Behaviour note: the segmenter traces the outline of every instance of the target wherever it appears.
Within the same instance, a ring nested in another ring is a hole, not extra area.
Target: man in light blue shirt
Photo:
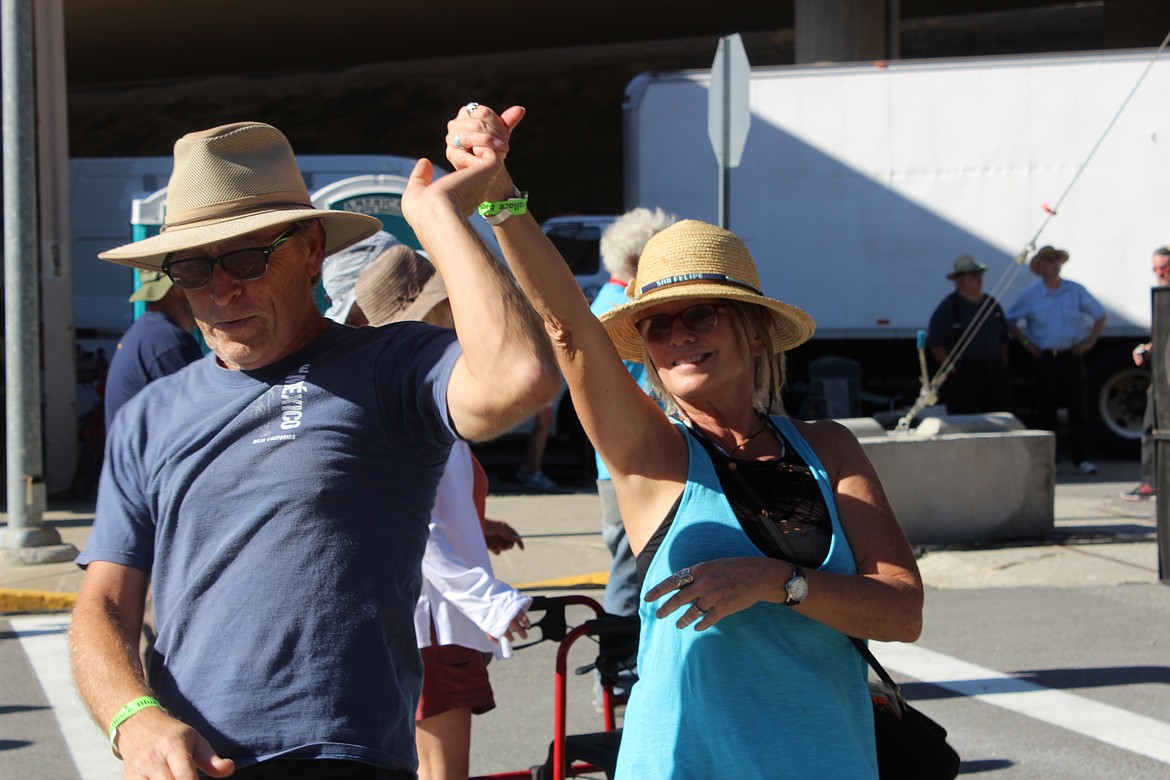
[[[1070,258],[1066,251],[1044,245],[1030,260],[1029,269],[1041,279],[1024,290],[1007,312],[1008,325],[1017,339],[1035,359],[1035,414],[1039,428],[1056,431],[1056,411],[1061,405],[1068,409],[1070,455],[1074,466],[1080,474],[1096,474],[1096,468],[1087,458],[1087,424],[1085,368],[1083,355],[1093,347],[1100,336],[1107,319],[1107,313],[1098,301],[1080,284],[1061,278],[1062,265]]]

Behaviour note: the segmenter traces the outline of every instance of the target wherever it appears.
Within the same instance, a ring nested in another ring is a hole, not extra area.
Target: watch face
[[[808,583],[806,578],[802,576],[794,576],[786,585],[786,590],[790,603],[797,604],[801,603],[808,594]]]

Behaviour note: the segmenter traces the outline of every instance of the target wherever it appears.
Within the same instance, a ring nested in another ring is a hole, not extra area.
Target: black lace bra
[[[828,555],[832,537],[832,524],[826,503],[811,470],[770,419],[767,424],[784,446],[781,458],[766,461],[733,459],[692,429],[689,434],[703,445],[711,458],[723,492],[742,528],[755,545],[766,555],[816,569]],[[681,500],[681,495],[636,559],[639,587],[653,557],[666,535],[675,517]]]

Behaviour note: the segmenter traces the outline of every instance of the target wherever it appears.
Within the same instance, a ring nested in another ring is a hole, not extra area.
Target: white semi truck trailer
[[[809,359],[826,354],[852,356],[862,362],[863,380],[869,390],[913,401],[919,391],[915,335],[952,285],[945,277],[956,257],[969,253],[990,267],[983,286],[1008,306],[1035,277],[1015,261],[1020,252],[1049,243],[1071,252],[1063,275],[1086,285],[1109,311],[1106,332],[1089,356],[1090,406],[1098,448],[1117,455],[1136,452],[1149,375],[1134,367],[1129,352],[1150,333],[1151,251],[1170,240],[1170,56],[1157,59],[1151,50],[1076,55],[980,58],[752,69],[749,81],[751,124],[741,162],[730,174],[728,227],[744,239],[760,267],[764,292],[804,308],[818,321],[815,339],[790,355],[790,375],[797,387]],[[661,207],[682,217],[718,222],[718,169],[708,136],[708,70],[640,74],[625,92],[625,206]],[[1024,350],[1012,347],[1017,411],[1026,419],[1031,406],[1030,365]]]

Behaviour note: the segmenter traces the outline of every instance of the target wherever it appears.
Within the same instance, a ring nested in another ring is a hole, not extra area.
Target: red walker
[[[581,594],[551,597],[535,597],[528,612],[544,611],[544,617],[532,626],[541,630],[541,638],[532,643],[548,640],[559,642],[556,658],[554,699],[554,734],[545,763],[528,769],[476,776],[469,780],[560,780],[603,771],[609,780],[613,778],[621,732],[616,726],[615,707],[626,702],[628,695],[619,696],[614,693],[618,672],[625,668],[625,662],[636,654],[639,622],[636,616],[624,617],[607,614],[596,600]],[[596,662],[575,670],[579,675],[597,669],[602,682],[604,730],[588,734],[566,735],[567,710],[566,703],[568,654],[574,643],[584,637],[595,637],[600,645]],[[572,605],[586,606],[593,610],[595,617],[571,628],[566,624],[565,609]]]

